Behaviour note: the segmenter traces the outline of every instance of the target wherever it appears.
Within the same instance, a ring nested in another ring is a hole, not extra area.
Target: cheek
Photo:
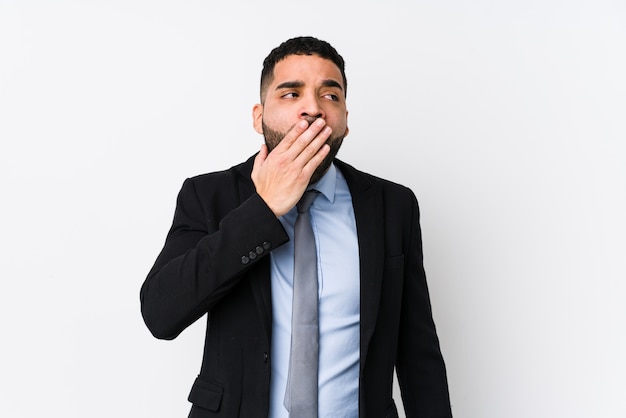
[[[333,129],[333,135],[339,136],[343,136],[344,135],[347,128],[347,120],[344,116],[339,118],[335,119],[332,121],[328,121]]]
[[[281,111],[274,111],[270,112],[265,112],[263,116],[263,120],[266,125],[271,128],[278,131],[282,132],[286,132],[292,126],[297,122],[295,121],[291,121],[291,118],[287,112]]]
[[[343,127],[342,134],[345,129],[347,125],[347,114],[345,106],[333,106],[326,109],[326,116],[327,122],[331,124],[338,129]]]

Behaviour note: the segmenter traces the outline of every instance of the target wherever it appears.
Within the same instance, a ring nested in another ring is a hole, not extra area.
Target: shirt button
[[[248,255],[250,259],[250,260],[254,260],[257,256],[256,252],[252,251],[250,251]]]
[[[241,257],[241,263],[244,264],[248,264],[250,260],[247,256],[246,256],[245,255]]]

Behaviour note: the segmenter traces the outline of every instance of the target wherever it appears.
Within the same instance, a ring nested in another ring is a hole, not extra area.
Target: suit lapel
[[[383,274],[384,256],[384,239],[382,197],[379,184],[375,182],[369,177],[337,159],[335,163],[344,175],[348,184],[351,194],[356,223],[359,249],[361,285],[360,292],[361,299],[360,304],[360,328],[360,362],[362,370],[367,353],[370,341],[375,328],[380,299],[380,292]]]
[[[271,298],[270,261],[269,257],[266,257],[259,262],[256,268],[250,271],[250,279],[249,281],[263,328],[268,339],[268,345],[271,341],[271,325],[272,317]],[[254,157],[252,157],[244,163],[234,168],[238,174],[239,198],[240,204],[249,198],[255,192],[255,188],[251,178]]]

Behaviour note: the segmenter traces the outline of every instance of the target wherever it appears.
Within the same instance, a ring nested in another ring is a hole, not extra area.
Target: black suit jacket
[[[271,292],[269,252],[289,240],[282,225],[256,192],[250,177],[253,161],[251,157],[247,162],[222,172],[202,175],[186,180],[179,194],[173,223],[163,248],[141,289],[141,307],[145,323],[156,338],[172,339],[200,317],[208,313],[206,337],[202,367],[189,396],[192,407],[189,417],[268,417],[271,344]],[[360,258],[361,285],[359,417],[396,417],[397,413],[392,396],[393,371],[396,367],[407,417],[451,417],[446,374],[433,321],[423,264],[417,200],[409,189],[358,171],[336,159],[336,164],[346,178],[352,197],[357,229]]]

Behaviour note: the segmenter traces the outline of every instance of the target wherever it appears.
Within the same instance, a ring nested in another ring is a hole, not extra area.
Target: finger
[[[310,178],[319,165],[322,163],[329,153],[331,148],[329,144],[324,144],[319,150],[310,160],[306,162],[302,169],[302,173]]]
[[[306,131],[310,124],[305,120],[301,120],[292,127],[294,128],[291,129],[274,149],[280,152],[285,152],[290,149],[293,143],[300,137],[302,133]]]
[[[259,152],[255,158],[255,164],[258,162],[260,164],[264,162],[267,157],[268,153],[268,149],[266,144],[262,144]]]
[[[310,144],[323,129],[326,124],[325,120],[318,118],[308,126],[308,128],[302,132],[294,139],[292,139],[292,135],[296,135],[306,123],[306,120],[300,121],[292,130],[288,133],[289,139],[281,141],[281,145],[285,142],[285,147],[282,152],[291,160],[295,160],[302,152]],[[317,151],[323,142],[317,144],[314,151]],[[307,153],[308,157],[307,162],[311,155],[311,149]]]
[[[264,144],[263,143],[260,150],[254,159],[253,169],[252,172],[252,176],[255,177],[259,170],[261,165],[264,163],[267,157],[268,153],[268,149],[266,145]]]
[[[290,149],[293,154],[294,160],[298,156],[305,150],[314,143],[315,139],[323,132],[326,124],[325,120],[321,118],[318,118],[309,125],[308,129],[299,136],[294,142]],[[307,153],[310,157],[311,152],[316,152],[323,143],[317,143],[314,150],[309,148]]]
[[[325,126],[300,152],[294,161],[299,164],[303,166],[315,157],[321,150],[324,145],[330,136],[332,132],[332,130],[329,126]],[[295,143],[293,147],[296,147]]]

